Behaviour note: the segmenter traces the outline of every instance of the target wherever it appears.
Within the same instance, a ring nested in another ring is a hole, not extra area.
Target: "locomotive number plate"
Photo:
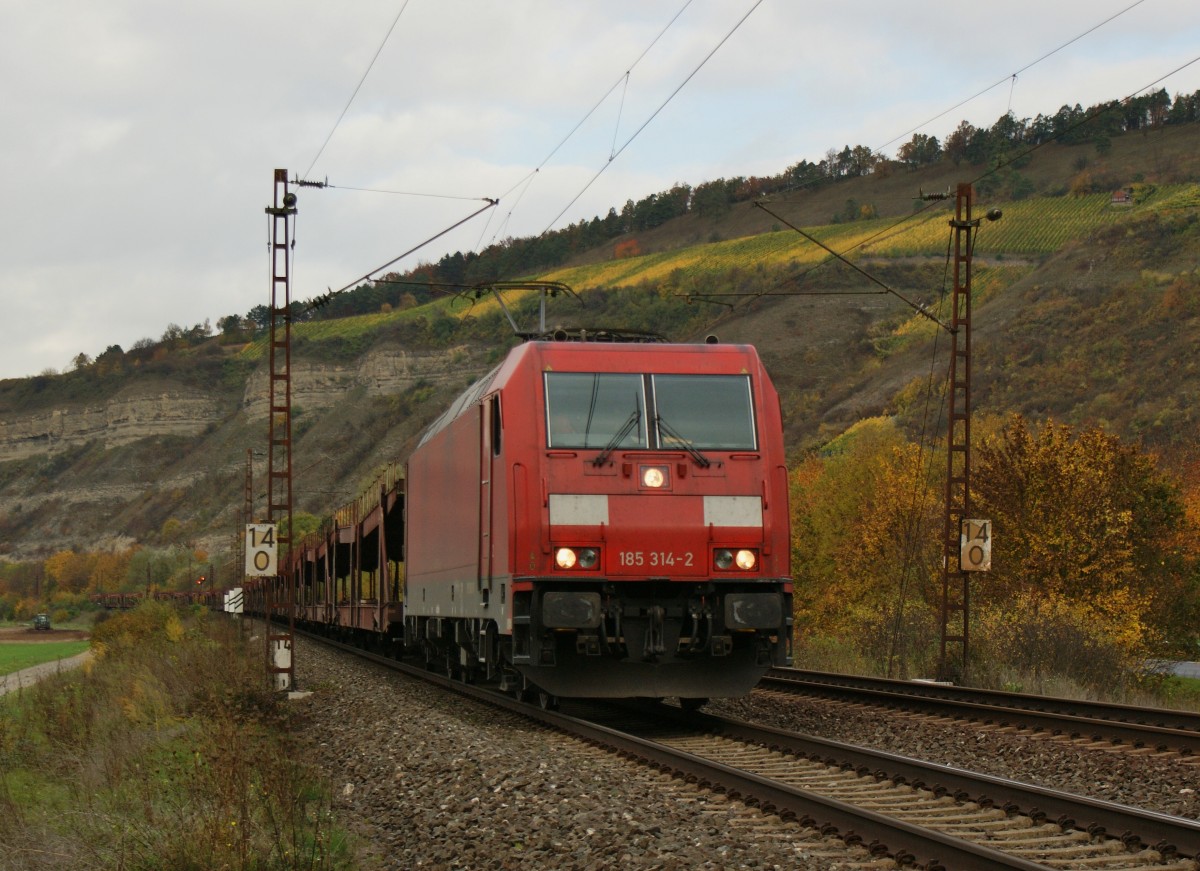
[[[618,551],[618,561],[620,566],[625,567],[691,567],[694,563],[694,556],[692,552],[638,551],[626,551]]]

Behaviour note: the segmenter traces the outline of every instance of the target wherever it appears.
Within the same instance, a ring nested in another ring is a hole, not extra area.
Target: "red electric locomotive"
[[[579,341],[532,341],[515,348],[501,365],[473,385],[431,426],[408,461],[404,625],[405,645],[421,647],[428,662],[468,676],[487,675],[518,694],[537,691],[543,700],[561,697],[679,697],[689,701],[746,694],[770,665],[790,663],[791,607],[787,481],[778,397],[753,346],[689,345]]]

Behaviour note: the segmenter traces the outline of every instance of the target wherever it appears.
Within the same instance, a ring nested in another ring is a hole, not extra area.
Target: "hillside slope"
[[[916,190],[940,190],[980,172],[964,166],[860,179],[774,200],[768,208],[823,240],[896,292],[890,294],[748,203],[715,220],[690,215],[638,237],[639,256],[613,260],[610,251],[595,251],[540,277],[564,281],[581,291],[583,304],[554,299],[549,310],[553,322],[659,330],[675,340],[698,341],[706,334],[759,346],[779,388],[791,451],[814,449],[866,415],[896,414],[916,429],[927,406],[925,395],[945,373],[947,337],[911,305],[938,306],[949,289],[947,203],[911,218]],[[975,411],[1103,424],[1118,434],[1174,451],[1194,445],[1199,377],[1196,347],[1200,313],[1199,124],[1162,133],[1117,138],[1102,162],[1081,147],[1044,149],[1023,170],[1045,193],[1063,193],[1085,171],[1137,188],[1133,205],[1113,206],[1108,193],[1028,197],[1017,202],[980,199],[977,210],[1000,206],[1005,217],[979,231],[974,274]],[[230,548],[242,504],[248,450],[266,453],[264,345],[224,345],[215,337],[203,344],[117,365],[0,384],[0,548],[16,559],[114,543],[188,543],[215,554]],[[349,319],[297,325],[293,370],[296,509],[322,516],[351,499],[387,463],[402,458],[421,429],[453,395],[497,360],[514,341],[496,304],[481,300],[471,306],[446,301]],[[838,224],[827,223],[846,198],[875,204],[879,219]],[[535,316],[536,298],[508,298],[518,317]],[[255,479],[262,480],[265,460],[251,454]]]

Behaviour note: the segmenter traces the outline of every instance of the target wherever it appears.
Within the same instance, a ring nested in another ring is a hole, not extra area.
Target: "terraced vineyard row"
[[[1126,206],[1113,205],[1109,193],[1072,197],[1041,197],[1001,204],[1005,216],[996,223],[985,222],[975,252],[982,256],[1045,256],[1061,248],[1063,244],[1105,226],[1128,221],[1149,210],[1180,208],[1200,202],[1200,189],[1195,184],[1159,188],[1142,194],[1142,201]],[[556,270],[545,276],[581,288],[660,282],[677,273],[687,276],[737,267],[811,265],[829,256],[823,249],[788,228],[751,237],[693,246],[679,250]],[[804,229],[837,252],[852,252],[851,256],[904,257],[943,257],[947,248],[949,203],[938,203],[907,219],[883,219]],[[976,217],[984,213],[982,204],[976,210]]]
[[[1106,226],[1128,221],[1147,211],[1168,211],[1200,205],[1200,186],[1192,184],[1140,190],[1133,205],[1114,205],[1108,193],[1058,197],[1041,197],[1000,204],[1005,212],[1001,221],[983,223],[975,253],[992,265],[991,283],[1015,264],[1004,264],[1003,257],[1034,258],[1049,255],[1069,241]],[[694,279],[735,269],[807,267],[829,258],[828,252],[789,228],[772,232],[651,254],[555,270],[536,277],[563,282],[577,289],[663,284],[681,278]],[[952,203],[945,201],[929,204],[913,216],[804,228],[827,246],[852,258],[944,258],[950,233],[947,223]],[[419,308],[376,313],[293,325],[294,337],[308,341],[353,340],[370,334],[385,325],[419,317],[439,308],[454,318],[496,310],[496,301],[485,297],[469,308],[452,306],[442,298]],[[260,359],[266,351],[265,337],[249,345],[241,354],[250,359]],[[988,267],[981,263],[976,275],[977,290],[985,294],[989,280]],[[518,300],[531,291],[511,292],[510,299]],[[977,207],[976,216],[983,216],[986,203]]]

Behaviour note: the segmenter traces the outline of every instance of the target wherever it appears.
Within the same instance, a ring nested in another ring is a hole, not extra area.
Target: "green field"
[[[71,657],[88,649],[91,644],[87,641],[64,641],[24,644],[20,643],[0,644],[0,675],[5,675],[43,663]]]

